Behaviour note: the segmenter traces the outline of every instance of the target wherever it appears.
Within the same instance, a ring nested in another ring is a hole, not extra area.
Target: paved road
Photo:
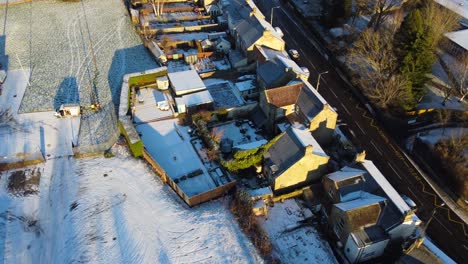
[[[311,41],[312,33],[307,31],[302,25],[292,10],[288,9],[283,3],[276,0],[256,0],[257,4],[267,19],[270,19],[270,9],[275,6],[283,6],[274,10],[274,18],[273,25],[281,28],[284,34],[284,38],[289,48],[297,49],[301,55],[300,64],[309,68],[311,73],[309,80],[315,87],[319,72],[329,71],[321,77],[319,91],[326,100],[338,110],[339,118],[346,122],[355,135],[354,141],[366,150],[368,159],[372,160],[384,174],[397,191],[412,198],[418,205],[418,215],[422,220],[427,221],[433,209],[442,203],[435,193],[403,154],[395,140],[374,120],[364,106],[359,103],[349,90],[349,86],[344,82],[331,64],[324,58]],[[446,206],[437,208],[435,217],[428,228],[427,232],[437,245],[456,261],[460,263],[468,263],[468,253],[467,226],[452,212]]]

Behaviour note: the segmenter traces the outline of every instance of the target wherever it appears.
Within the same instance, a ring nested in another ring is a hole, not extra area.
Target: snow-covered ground
[[[261,219],[261,224],[269,236],[274,248],[273,252],[275,253],[282,263],[338,263],[328,242],[322,238],[317,229],[311,225],[302,225],[298,222],[312,216],[310,210],[300,207],[298,203],[293,198],[280,203],[275,203],[274,207],[269,207],[268,216]]]
[[[27,84],[28,71],[15,70],[17,71],[8,71],[8,76],[6,82],[4,83],[2,95],[0,95],[0,112],[4,111],[8,109],[12,117],[0,122],[0,153],[1,163],[9,163],[18,162],[24,160],[30,160],[41,159],[42,154],[47,159],[55,158],[63,156],[73,155],[72,146],[72,141],[76,146],[80,124],[80,118],[58,118],[54,116],[54,112],[43,112],[18,114],[18,109]]]
[[[443,139],[449,139],[452,137],[457,138],[463,135],[468,133],[468,128],[453,128],[447,127],[449,128],[441,128],[424,131],[411,136],[406,140],[406,147],[409,151],[413,148],[413,144],[416,137],[419,137],[422,141],[431,146],[434,147],[436,143]]]
[[[72,263],[76,262],[95,263],[259,263],[263,262],[250,242],[240,230],[237,223],[229,211],[227,201],[222,199],[203,204],[194,208],[189,208],[140,161],[130,158],[124,149],[118,147],[114,149],[117,157],[108,159],[102,158],[88,159],[60,158],[54,159],[34,168],[28,168],[26,174],[31,175],[33,170],[40,173],[39,193],[25,196],[13,195],[7,191],[8,180],[13,171],[8,171],[0,173],[0,259],[5,263]]]
[[[214,127],[213,129],[216,133],[221,135],[221,138],[227,138],[233,141],[233,147],[243,149],[252,149],[260,146],[267,143],[267,142],[263,136],[255,133],[256,129],[252,121],[244,120],[238,124],[234,121],[227,123],[225,123],[219,126]]]
[[[30,80],[31,85],[27,88],[19,112],[51,111],[62,103],[77,102],[84,106],[90,106],[91,87],[96,86],[95,94],[104,110],[97,114],[88,113],[91,116],[83,116],[79,139],[79,145],[92,145],[106,142],[116,129],[115,107],[119,102],[120,89],[123,75],[128,73],[139,72],[157,67],[156,63],[143,46],[131,23],[123,2],[119,0],[86,0],[78,2],[70,2],[46,0],[13,6],[0,8],[0,30],[5,32],[6,40],[5,51],[9,58],[8,70],[22,69],[31,71]],[[95,56],[91,52],[91,42]]]

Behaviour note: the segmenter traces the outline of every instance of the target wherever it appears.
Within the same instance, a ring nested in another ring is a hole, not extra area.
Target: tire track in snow
[[[77,85],[79,90],[81,90],[81,86],[85,73],[86,75],[86,69],[90,70],[89,69],[89,67],[92,61],[92,53],[93,52],[89,51],[83,61],[80,65],[75,75],[77,79]],[[120,31],[120,26],[119,26],[118,31],[112,31],[106,34],[98,40],[98,42],[94,44],[94,56],[98,55],[100,50],[104,47],[108,40],[109,40]],[[120,25],[125,21],[125,17],[122,17],[119,22],[119,25]],[[85,66],[84,68],[82,67]]]

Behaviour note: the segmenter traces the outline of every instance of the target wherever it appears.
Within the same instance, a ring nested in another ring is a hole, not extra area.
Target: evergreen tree
[[[396,34],[394,40],[395,54],[400,64],[400,71],[406,78],[409,82],[409,87],[407,88],[411,90],[414,104],[424,93],[424,88],[425,84],[428,80],[426,74],[430,73],[432,66],[435,61],[434,51],[431,45],[432,41],[431,36],[431,31],[424,29],[423,19],[419,10],[417,8],[406,17]]]

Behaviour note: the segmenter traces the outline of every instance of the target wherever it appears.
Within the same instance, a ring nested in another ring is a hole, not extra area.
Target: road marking
[[[418,197],[410,188],[409,186],[408,188],[409,192],[413,195],[414,198],[421,206],[423,203]]]
[[[402,178],[394,168],[391,164],[392,163],[388,162],[387,163],[390,167],[395,173],[398,177],[401,181],[402,179]]]
[[[372,140],[370,141],[373,146],[381,156],[383,156],[382,152],[381,152],[377,146],[376,146]]]
[[[357,122],[355,122],[355,123],[360,130],[361,130],[364,135],[365,133],[364,131]]]
[[[339,98],[338,97],[332,89],[330,88],[329,90],[331,91],[335,98]]]
[[[351,116],[351,114],[344,104],[343,104],[339,99],[340,103],[347,113]]]
[[[288,17],[290,21],[296,25],[296,27],[303,35],[315,48],[323,57],[325,54],[315,41],[309,37],[307,33],[303,30],[301,26],[297,24],[295,20],[289,15],[289,13],[282,9],[280,9],[281,11],[282,12]]]
[[[443,227],[453,236],[454,235],[443,223],[439,220],[438,219],[435,215],[434,218],[438,223],[439,221],[439,224]]]

